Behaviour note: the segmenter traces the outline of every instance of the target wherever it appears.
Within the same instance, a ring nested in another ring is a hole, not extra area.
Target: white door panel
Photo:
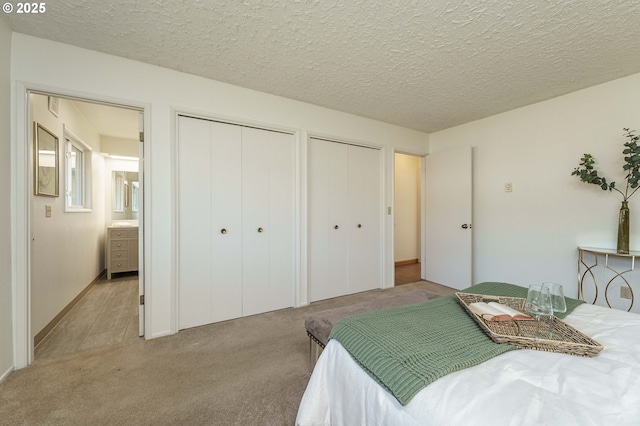
[[[269,132],[248,128],[243,128],[242,196],[243,200],[242,218],[243,228],[243,315],[251,315],[269,310],[269,278],[270,272],[269,249],[269,239],[271,232],[269,220]]]
[[[425,193],[426,200],[425,213],[425,279],[457,289],[463,289],[472,285],[472,230],[471,226],[472,212],[472,151],[470,147],[463,147],[426,156],[426,170]]]
[[[381,287],[380,262],[380,223],[381,219],[380,210],[380,151],[375,149],[353,146],[349,146],[349,220],[348,224],[349,240],[349,294]]]
[[[212,289],[210,284],[212,279],[211,260],[212,253],[211,239],[204,236],[211,235],[211,193],[209,189],[210,146],[211,130],[209,122],[180,117],[179,124],[178,157],[179,157],[178,180],[180,188],[178,203],[179,221],[178,244],[180,248],[178,265],[180,277],[179,308],[179,329],[200,325],[210,322],[211,312]]]
[[[269,230],[270,282],[270,300],[269,311],[294,306],[295,302],[295,255],[294,251],[295,243],[295,141],[293,135],[274,132],[270,132],[269,173]]]
[[[348,167],[347,146],[317,139],[310,139],[308,146],[308,185],[309,267],[309,301],[316,301],[347,294],[347,231],[346,217],[348,197],[347,192]]]
[[[242,177],[241,170],[242,150],[241,127],[222,123],[209,122],[212,130],[210,166],[211,179],[210,183],[212,216],[208,219],[213,223],[211,233],[203,233],[200,238],[206,240],[212,239],[212,256],[209,261],[213,271],[211,282],[212,289],[211,322],[221,321],[242,316],[242,227],[241,216],[242,210],[241,187]]]

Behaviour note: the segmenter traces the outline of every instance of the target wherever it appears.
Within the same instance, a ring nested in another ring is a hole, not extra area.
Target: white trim
[[[344,137],[337,136],[316,132],[307,132],[307,140],[311,138],[324,140],[326,141],[345,144],[358,146],[362,147],[375,149],[382,150],[387,147],[385,145],[373,143],[361,140]]]
[[[32,363],[34,351],[30,317],[30,268],[31,192],[33,177],[30,171],[32,130],[30,124],[32,120],[28,98],[30,93],[67,98],[140,111],[144,112],[146,133],[150,128],[151,104],[137,102],[62,88],[21,81],[16,81],[12,96],[15,96],[15,109],[12,107],[12,121],[16,124],[12,129],[11,149],[13,158],[11,171],[13,183],[11,194],[11,204],[16,207],[11,209],[12,237],[12,276],[14,335],[14,369],[21,369]],[[144,232],[144,223],[151,224],[151,208],[140,215],[139,229],[144,239],[143,249],[147,247],[143,268],[151,275],[151,254],[150,235]],[[146,305],[145,315],[147,330],[152,330],[150,315],[151,297]],[[145,143],[143,158],[150,158],[150,143]],[[143,190],[145,201],[149,200],[151,189],[147,186]],[[145,282],[150,282],[151,277],[147,277]],[[146,286],[149,295],[151,286]],[[147,172],[150,167],[147,160]]]

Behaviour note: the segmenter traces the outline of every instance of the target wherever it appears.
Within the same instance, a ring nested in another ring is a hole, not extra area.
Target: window
[[[65,136],[65,211],[70,212],[82,212],[91,211],[91,149],[65,128],[64,134]]]

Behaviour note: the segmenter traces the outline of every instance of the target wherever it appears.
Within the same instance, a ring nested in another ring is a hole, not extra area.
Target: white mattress
[[[604,348],[597,357],[589,358],[531,350],[510,351],[479,365],[440,378],[421,391],[404,407],[364,372],[337,341],[331,340],[319,358],[299,407],[296,424],[301,425],[494,425],[580,425],[640,425],[640,315],[584,304],[575,309],[564,321],[602,344]]]

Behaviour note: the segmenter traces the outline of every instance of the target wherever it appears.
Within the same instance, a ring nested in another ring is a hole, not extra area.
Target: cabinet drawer
[[[110,244],[112,245],[110,247],[112,252],[118,250],[127,250],[129,245],[128,241],[126,240],[112,240]]]
[[[137,238],[138,236],[138,230],[137,228],[132,230],[122,229],[111,229],[110,232],[110,238],[113,239],[120,239]]]
[[[127,259],[123,259],[121,260],[113,260],[111,261],[111,265],[110,272],[112,272],[125,271],[129,269],[128,267],[128,263]]]
[[[115,261],[126,260],[128,259],[128,250],[112,250],[111,253],[111,262]]]

